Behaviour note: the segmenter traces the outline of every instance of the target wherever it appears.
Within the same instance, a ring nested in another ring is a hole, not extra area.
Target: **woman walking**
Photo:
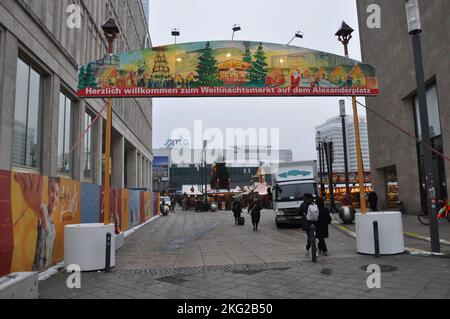
[[[324,202],[322,198],[317,198],[316,201],[319,211],[319,215],[316,227],[316,236],[319,242],[318,245],[319,253],[323,256],[328,256],[328,251],[325,239],[329,237],[329,233],[328,228],[332,221],[331,215],[329,209],[325,207]]]
[[[260,199],[258,198],[257,198],[249,209],[249,214],[251,214],[252,221],[253,227],[253,231],[258,231],[258,227],[260,220],[261,216],[261,212],[262,208]]]
[[[312,256],[311,248],[313,248],[314,253],[317,257],[316,251],[315,253],[316,247],[316,242],[315,244],[316,237],[315,235],[317,222],[308,219],[308,213],[310,206],[314,205],[314,198],[312,194],[306,193],[304,196],[304,200],[299,208],[299,212],[302,216],[302,227],[305,232],[307,236],[306,254],[307,258]]]
[[[241,203],[239,199],[235,199],[233,202],[232,207],[233,215],[234,213],[235,223],[237,225],[239,225],[239,218],[241,217],[242,209]]]

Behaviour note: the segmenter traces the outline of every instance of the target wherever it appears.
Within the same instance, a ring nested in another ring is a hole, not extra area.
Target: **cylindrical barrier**
[[[111,240],[112,236],[111,233],[107,233],[106,236],[106,246],[105,263],[105,268],[107,273],[111,272],[110,271],[111,250]]]
[[[373,221],[374,240],[375,256],[378,257],[380,257],[380,251],[379,236],[378,221]]]

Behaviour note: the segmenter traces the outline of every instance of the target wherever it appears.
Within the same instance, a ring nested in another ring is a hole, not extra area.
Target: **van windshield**
[[[306,193],[312,194],[316,194],[316,184],[312,183],[306,184],[297,184],[283,185],[279,185],[275,188],[276,196],[278,202],[294,201],[303,200]]]

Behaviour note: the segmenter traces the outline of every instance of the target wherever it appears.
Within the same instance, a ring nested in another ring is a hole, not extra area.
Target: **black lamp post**
[[[241,31],[241,29],[240,25],[236,24],[232,27],[233,32],[232,37],[232,41],[234,41],[234,37],[236,31],[237,32]]]
[[[324,158],[323,157],[323,143],[321,139],[321,133],[319,130],[317,133],[317,149],[319,157],[319,173],[320,179],[321,195],[324,200],[326,195],[325,192],[325,187],[323,179],[324,172],[323,163]]]
[[[423,169],[424,171],[425,185],[427,193],[427,200],[428,214],[430,222],[430,235],[432,252],[440,253],[440,249],[439,230],[437,216],[435,186],[432,170],[432,151],[426,146],[431,145],[430,129],[429,125],[428,112],[426,97],[426,89],[425,85],[423,63],[421,43],[420,33],[422,32],[420,15],[419,0],[407,0],[405,2],[408,26],[409,33],[412,37],[416,74],[417,92],[419,103],[420,122],[422,137],[422,142],[421,146],[423,151],[424,161]]]
[[[336,213],[337,211],[335,203],[334,194],[333,173],[333,163],[334,159],[333,152],[334,154],[333,146],[333,142],[331,141],[329,142],[324,142],[325,154],[327,164],[328,172],[329,185],[330,199],[330,210],[332,213]]]
[[[342,123],[343,148],[344,154],[345,177],[346,193],[346,200],[350,195],[349,177],[348,162],[347,146],[346,127],[346,117],[345,100],[340,100],[340,115]]]
[[[177,44],[177,37],[181,36],[180,35],[180,30],[176,29],[173,29],[172,32],[173,33],[171,33],[175,40],[175,44]]]
[[[304,36],[303,32],[299,31],[297,31],[294,36],[288,43],[287,45],[290,45],[295,38],[303,39],[304,37]]]

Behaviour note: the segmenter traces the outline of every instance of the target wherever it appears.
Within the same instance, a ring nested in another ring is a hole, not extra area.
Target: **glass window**
[[[13,138],[13,163],[34,168],[40,168],[41,126],[42,90],[42,76],[34,70],[31,66],[18,58],[17,68],[16,91]]]
[[[435,84],[434,84],[428,88],[426,94],[429,121],[430,131],[430,137],[433,138],[441,135],[440,115],[439,110],[438,98],[437,93],[437,89]],[[420,121],[419,103],[417,95],[414,100],[415,111],[416,121],[416,127],[418,138],[421,138],[422,136]]]
[[[58,136],[58,168],[60,173],[67,174],[71,174],[72,164],[71,156],[72,138],[72,101],[64,94],[60,92],[59,109]]]
[[[93,117],[89,114],[85,112],[85,119],[84,117],[85,125],[85,130],[89,128],[89,126],[90,128],[87,132],[84,137],[84,176],[86,178],[93,178],[93,173],[92,169],[93,165],[93,156],[92,152],[93,148],[92,133],[92,127],[90,127],[91,126],[93,121]]]

